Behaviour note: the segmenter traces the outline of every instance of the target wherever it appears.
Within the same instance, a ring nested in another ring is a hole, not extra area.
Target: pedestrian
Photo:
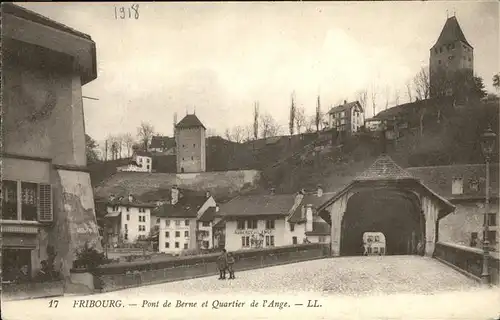
[[[222,249],[222,254],[218,257],[217,262],[217,264],[220,276],[219,277],[220,280],[225,279],[226,279],[227,261],[227,251],[224,249]]]
[[[235,279],[233,265],[234,267],[235,259],[233,253],[228,253],[227,256],[227,266],[229,273],[229,279]]]

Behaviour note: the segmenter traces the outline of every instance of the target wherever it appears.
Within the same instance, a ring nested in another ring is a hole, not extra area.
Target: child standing
[[[235,262],[235,259],[232,253],[228,253],[227,256],[227,265],[229,273],[229,279],[235,279],[234,275],[234,271],[233,266]]]

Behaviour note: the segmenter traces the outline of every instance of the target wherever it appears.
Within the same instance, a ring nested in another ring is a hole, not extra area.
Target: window
[[[129,221],[130,221],[130,214],[127,214],[126,216],[126,220]]]
[[[191,156],[191,160],[194,160],[193,156]]]
[[[150,169],[150,165],[147,165],[147,170],[149,170]]]
[[[184,157],[182,159],[184,162]]]
[[[176,220],[175,223],[176,226],[180,226],[181,222],[180,220]]]
[[[240,230],[245,229],[245,222],[244,220],[240,220],[238,221],[237,222],[237,229]]]
[[[165,248],[169,248],[169,242],[165,242]]]
[[[189,226],[189,222],[191,222],[189,220],[185,220],[185,222],[184,220],[185,226]]]
[[[265,237],[266,245],[267,246],[274,246],[274,236],[270,235],[272,236],[267,236]]]
[[[275,221],[273,220],[267,220],[266,223],[266,229],[275,229]]]
[[[168,220],[165,220],[165,226],[168,227],[170,226],[170,220],[166,219]]]
[[[438,64],[441,64],[442,63],[441,60],[438,60]]]
[[[51,186],[47,184],[41,184],[4,180],[2,188],[3,199],[2,200],[3,205],[2,210],[2,219],[8,220],[41,221],[52,221],[52,193]],[[19,199],[21,203],[19,207]]]
[[[290,231],[293,232],[295,228],[295,225],[292,223],[290,223]]]
[[[202,243],[204,248],[207,249],[209,248],[209,243],[210,245],[209,241],[203,241]]]
[[[166,232],[165,233],[165,237],[168,238],[170,237],[170,235],[168,231]]]
[[[184,249],[188,249],[188,243],[184,243]]]
[[[435,48],[435,53],[438,54],[438,50],[439,49]]]
[[[183,143],[182,147],[185,148],[185,145]]]
[[[124,234],[124,240],[128,240],[128,234],[126,231]]]
[[[295,236],[293,237],[292,238],[292,244],[294,244],[294,245],[298,243],[297,241],[297,237]]]
[[[479,191],[479,181],[476,179],[470,179],[469,182],[469,187],[470,191],[474,191],[475,192]]]
[[[178,231],[175,232],[175,236],[176,238],[180,237],[180,232]]]
[[[488,240],[490,244],[494,244],[493,245],[497,243],[496,231],[494,230],[490,230],[492,231],[488,231]]]
[[[468,61],[471,62],[471,58],[469,56]]]
[[[193,144],[193,148],[195,148],[195,146],[197,145]]]
[[[127,230],[128,230],[128,225],[126,224],[124,224],[124,229]]]
[[[127,206],[126,209],[127,212],[130,212],[130,207]]]
[[[441,53],[443,52],[443,48],[441,46],[439,49],[440,54]]]
[[[462,178],[460,178],[456,177],[458,178],[453,178],[452,183],[452,194],[455,195],[459,194],[463,194],[463,182]]]
[[[138,228],[139,231],[141,232],[146,231],[145,225],[139,225]]]
[[[489,213],[488,216],[488,226],[496,226],[497,224],[496,217],[496,213]]]
[[[156,221],[157,224],[161,223],[160,222],[160,218],[157,218]]]
[[[202,226],[205,227],[209,227],[210,226],[210,222],[202,222]]]
[[[255,220],[248,220],[247,225],[249,230],[250,229],[257,229],[257,222],[259,221]]]
[[[175,248],[179,248],[179,242],[175,242]]]
[[[249,247],[250,245],[250,237],[248,236],[243,236],[242,238],[241,236],[242,242],[242,247]]]
[[[139,212],[141,213],[145,213],[145,208],[139,208]]]
[[[150,163],[151,159],[149,158],[147,158],[147,163]]]
[[[378,247],[374,247],[373,250],[373,251],[376,255],[378,252]]]
[[[184,237],[189,237],[189,231],[185,231],[184,233]]]

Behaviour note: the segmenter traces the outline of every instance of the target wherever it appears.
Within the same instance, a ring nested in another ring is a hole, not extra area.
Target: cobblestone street
[[[441,291],[460,290],[476,287],[477,283],[434,259],[417,256],[392,256],[376,257],[342,257],[330,259],[324,259],[240,272],[236,274],[236,280],[218,280],[217,276],[163,284],[129,290],[148,291],[155,290],[190,294],[194,292],[209,292],[220,293],[243,292],[275,293],[297,291],[310,291],[344,295],[407,293],[429,294]]]

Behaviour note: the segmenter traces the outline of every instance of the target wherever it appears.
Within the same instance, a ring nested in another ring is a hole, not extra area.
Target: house
[[[136,199],[130,194],[127,198],[121,197],[116,197],[112,196],[107,203],[106,208],[107,213],[105,216],[105,229],[107,244],[115,246],[124,243],[134,243],[138,240],[146,239],[150,235],[152,222],[151,211],[157,206],[152,203],[145,203]]]
[[[484,216],[485,190],[485,164],[467,164],[458,165],[409,168],[405,169],[456,206],[455,211],[439,221],[439,241],[475,247],[480,247],[480,241],[482,237]],[[490,169],[490,209],[488,215],[488,239],[492,246],[498,251],[499,247],[498,235],[499,211],[498,199],[499,191],[499,164],[491,164]]]
[[[315,194],[306,194],[304,190],[296,194],[275,194],[273,189],[269,195],[247,195],[237,197],[222,205],[219,212],[225,223],[225,248],[230,251],[252,248],[280,246],[312,242],[321,242],[328,243],[330,227],[315,213],[315,207],[322,203],[330,194],[324,194],[319,187]]]
[[[430,83],[430,96],[434,97],[442,95],[449,95],[453,94],[453,79],[451,77],[455,76],[458,72],[465,72],[473,76],[474,49],[465,37],[456,17],[453,16],[448,18],[436,42],[430,49],[429,67]]]
[[[364,111],[361,105],[358,101],[350,102],[349,103],[344,99],[344,104],[339,106],[333,107],[328,113],[328,121],[330,128],[335,128],[339,133],[343,133],[349,135],[360,131],[360,129],[364,124],[365,119],[364,116]]]
[[[129,164],[125,166],[118,167],[116,171],[129,172],[152,172],[152,156],[151,152],[141,151],[135,151]]]
[[[201,122],[195,114],[187,114],[175,127],[175,137],[176,151],[177,171],[179,173],[191,173],[206,172],[206,148],[205,144],[206,130],[205,126]]]
[[[94,207],[93,193],[87,168],[85,148],[85,130],[83,112],[82,87],[97,78],[96,55],[96,45],[90,36],[11,3],[3,3],[1,7],[2,15],[2,132],[2,216],[0,222],[2,242],[2,280],[8,281],[21,269],[28,269],[28,278],[36,274],[43,260],[53,261],[54,268],[68,277],[77,251],[86,243],[101,251]]]
[[[211,236],[211,232],[207,235],[200,231],[205,231],[211,226],[210,221],[208,226],[202,222],[207,222],[207,217],[202,218],[208,209],[216,206],[214,198],[208,193],[205,195],[184,195],[175,185],[171,189],[171,201],[162,205],[154,210],[153,215],[159,219],[159,252],[178,254],[184,250],[198,249],[199,241],[204,244],[207,244],[202,241],[209,241],[209,248],[213,242],[208,240]],[[199,224],[198,219],[203,218],[200,222],[202,229],[198,229]],[[203,234],[203,237],[198,240],[197,234]]]
[[[160,152],[165,154],[163,155],[171,155],[175,154],[175,138],[166,136],[153,136],[151,140],[150,146],[149,149],[154,152]]]

